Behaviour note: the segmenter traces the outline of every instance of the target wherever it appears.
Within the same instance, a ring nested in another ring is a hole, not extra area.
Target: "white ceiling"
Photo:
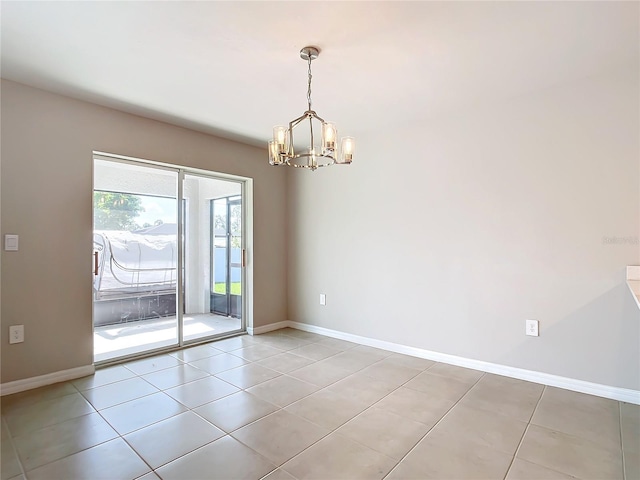
[[[313,64],[313,102],[318,115],[336,122],[343,135],[438,116],[472,103],[492,102],[610,70],[639,64],[639,2],[150,2],[1,2],[2,77],[29,85],[187,127],[261,144],[270,137],[272,125],[286,123],[306,110],[306,65],[298,56],[299,49],[308,44],[320,46],[322,54]]]

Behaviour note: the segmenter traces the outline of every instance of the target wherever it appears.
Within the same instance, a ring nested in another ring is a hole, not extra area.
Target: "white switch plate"
[[[5,251],[18,251],[19,236],[14,234],[6,234],[4,240],[5,241],[4,246]]]
[[[24,325],[15,325],[9,327],[9,343],[11,344],[20,343],[24,342]]]
[[[320,305],[326,305],[326,294],[320,294]]]
[[[526,335],[531,336],[539,336],[539,322],[536,320],[526,320]]]

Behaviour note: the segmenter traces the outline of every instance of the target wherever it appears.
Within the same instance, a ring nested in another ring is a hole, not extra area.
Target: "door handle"
[[[243,268],[246,267],[247,261],[246,249],[242,249],[242,261],[241,263]]]
[[[99,261],[98,257],[99,253],[100,252],[96,251],[93,253],[94,259],[94,276],[98,276],[99,265]]]

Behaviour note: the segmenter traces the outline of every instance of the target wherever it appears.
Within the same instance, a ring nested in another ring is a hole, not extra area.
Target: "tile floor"
[[[285,329],[254,337],[245,335],[99,370],[92,376],[2,398],[1,479],[78,479],[263,479],[268,480],[315,479],[326,480],[349,479],[640,479],[640,406],[632,405],[397,354],[293,329]]]

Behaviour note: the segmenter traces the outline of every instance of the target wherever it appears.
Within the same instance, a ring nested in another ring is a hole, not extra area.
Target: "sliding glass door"
[[[181,169],[96,157],[94,161],[93,308],[94,340],[94,361],[101,362],[167,348],[245,330],[242,316],[243,270],[241,260],[244,246],[242,235],[242,205],[243,183],[189,172]],[[215,218],[211,214],[211,205],[221,198],[234,198],[233,225],[228,241],[232,247],[227,256],[220,259],[215,246]],[[221,312],[214,309],[212,292],[216,291],[215,275],[219,271],[226,271],[234,281],[229,285],[229,293],[234,299],[233,307]]]
[[[235,182],[190,174],[184,174],[184,196],[187,201],[187,213],[185,217],[185,243],[184,336],[185,340],[192,340],[219,334],[242,331],[244,327],[242,321],[242,253],[244,248],[242,236],[242,184]],[[212,214],[212,205],[224,202],[228,211],[230,198],[233,199],[231,216],[227,212],[223,215]],[[230,308],[226,302],[224,308],[218,308],[222,305],[217,298],[221,296],[232,299]]]
[[[212,231],[215,267],[212,277],[211,304],[213,313],[235,318],[242,318],[242,266],[243,258],[242,229],[242,201],[241,196],[219,198],[211,201]]]

